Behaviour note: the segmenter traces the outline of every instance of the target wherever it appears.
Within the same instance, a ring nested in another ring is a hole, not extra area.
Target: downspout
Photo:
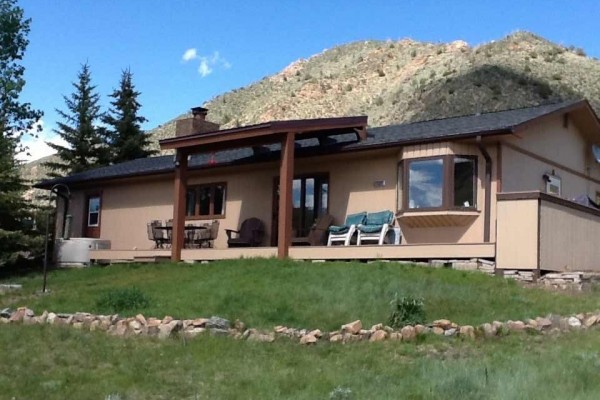
[[[484,242],[490,242],[491,198],[492,167],[492,159],[490,155],[482,143],[481,136],[479,134],[476,138],[477,145],[485,160],[485,164],[484,201]]]

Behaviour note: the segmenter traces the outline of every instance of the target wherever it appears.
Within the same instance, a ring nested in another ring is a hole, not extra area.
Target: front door
[[[100,238],[101,207],[101,195],[98,193],[87,195],[86,202],[86,209],[84,223],[84,237],[95,238]]]
[[[300,237],[307,236],[311,227],[317,218],[322,215],[328,213],[328,176],[324,174],[310,175],[294,178],[292,188],[292,237]],[[274,179],[273,202],[272,224],[271,235],[271,246],[277,246],[278,238],[279,194],[279,178]]]

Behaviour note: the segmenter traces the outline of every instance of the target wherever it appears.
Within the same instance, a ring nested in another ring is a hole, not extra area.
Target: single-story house
[[[497,269],[542,271],[600,270],[600,247],[595,242],[600,236],[600,211],[593,205],[600,201],[600,121],[586,99],[502,111],[380,127],[368,127],[366,116],[280,121],[220,130],[218,126],[205,120],[206,109],[196,108],[192,118],[177,121],[177,136],[159,141],[162,149],[174,150],[174,155],[138,159],[40,183],[37,187],[48,189],[59,183],[70,188],[71,237],[95,237],[110,240],[111,249],[90,251],[92,260],[132,260],[147,257],[170,257],[174,260],[207,260],[257,256],[308,259],[382,259],[411,260],[480,258],[495,261]],[[402,235],[401,244],[291,247],[293,236],[304,235],[319,215],[329,214],[339,226],[348,214],[375,211],[392,210]],[[254,216],[265,223],[265,235],[260,247],[228,249],[225,229],[237,229],[243,221]],[[184,224],[219,221],[219,233],[212,248],[184,248]],[[157,249],[146,233],[148,221],[172,219],[172,247]],[[64,221],[65,205],[59,206],[58,221]]]

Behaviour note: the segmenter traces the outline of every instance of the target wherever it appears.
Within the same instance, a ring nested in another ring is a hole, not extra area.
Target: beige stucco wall
[[[542,200],[540,219],[540,267],[545,270],[564,271],[591,271],[600,272],[600,247],[596,241],[600,236],[600,216],[574,209]]]
[[[572,120],[567,127],[563,127],[563,116],[558,116],[532,126],[517,136],[507,136],[502,138],[503,142],[508,143],[547,159],[600,181],[600,165],[593,160],[591,149],[591,144],[579,130]],[[553,171],[561,178],[562,190],[561,197],[570,199],[582,194],[587,194],[591,199],[596,199],[596,191],[600,191],[600,185],[566,170],[529,156],[507,146],[502,146],[502,192],[509,192],[539,190],[545,192],[545,183],[541,177],[545,174]]]
[[[498,219],[497,224],[496,263],[496,268],[501,269],[537,269],[538,263],[538,199],[529,199],[528,200],[500,201],[497,204]]]

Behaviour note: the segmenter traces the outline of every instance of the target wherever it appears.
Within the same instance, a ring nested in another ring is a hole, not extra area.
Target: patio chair
[[[155,246],[154,248],[158,249],[163,247],[166,242],[165,236],[164,235],[164,231],[157,228],[162,226],[162,222],[159,220],[151,220],[147,225],[147,229],[148,239],[154,242]]]
[[[359,213],[347,215],[344,225],[338,226],[333,225],[328,228],[329,236],[327,245],[331,246],[333,242],[343,242],[344,246],[348,246],[350,243],[352,237],[356,231],[356,226],[365,222],[367,214],[366,212],[361,212]]]
[[[365,222],[357,226],[358,234],[357,241],[357,245],[361,245],[365,241],[376,241],[379,245],[383,244],[386,235],[389,229],[393,225],[394,219],[394,212],[387,210],[373,213],[368,213]]]
[[[317,218],[317,219],[310,229],[308,235],[304,237],[300,237],[292,238],[292,245],[301,245],[318,246],[323,245],[326,243],[328,228],[332,224],[333,220],[332,216],[328,214],[324,214]]]
[[[263,222],[257,218],[250,218],[243,221],[239,230],[225,229],[228,239],[228,247],[258,247],[262,242],[265,231]]]
[[[214,248],[214,241],[218,235],[219,225],[219,221],[215,220],[209,224],[205,224],[206,229],[199,230],[196,235],[194,242],[197,243],[199,247],[204,248],[208,247],[209,248]]]

